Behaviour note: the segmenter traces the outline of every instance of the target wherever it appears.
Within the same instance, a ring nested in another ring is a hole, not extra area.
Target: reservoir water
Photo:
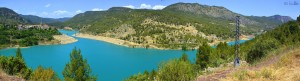
[[[75,43],[60,45],[44,45],[32,46],[28,48],[21,48],[22,53],[26,63],[30,68],[34,69],[41,65],[44,67],[52,67],[58,75],[59,77],[63,79],[62,72],[66,63],[70,61],[70,57],[69,56],[71,52],[74,47],[81,49],[83,57],[87,59],[89,64],[92,69],[92,72],[98,76],[98,81],[121,81],[127,78],[131,75],[135,74],[139,72],[143,72],[146,70],[150,71],[153,69],[157,69],[158,64],[164,61],[168,61],[168,60],[180,57],[184,52],[188,54],[190,60],[194,60],[197,51],[166,50],[147,49],[143,48],[130,48],[122,46],[115,45],[110,43],[94,40],[74,37],[79,40]],[[10,56],[14,56],[17,48],[10,48],[6,49],[0,50],[0,55]],[[70,31],[61,30],[59,31],[70,36],[76,32]]]
[[[64,68],[66,63],[70,61],[70,57],[69,56],[71,52],[74,47],[81,49],[83,57],[87,59],[89,64],[92,69],[93,74],[96,74],[98,78],[98,81],[121,81],[127,78],[131,75],[135,74],[139,72],[143,72],[146,70],[150,71],[153,69],[157,69],[158,64],[164,61],[167,61],[171,59],[178,58],[184,53],[187,53],[191,62],[194,62],[196,54],[196,50],[194,51],[169,50],[146,49],[144,48],[132,48],[116,45],[109,43],[101,41],[89,39],[75,37],[78,41],[74,43],[69,44],[57,45],[44,45],[32,46],[28,48],[21,48],[22,53],[26,63],[30,68],[35,69],[40,65],[44,67],[52,67],[61,79],[63,79],[62,72]],[[8,49],[4,49],[0,50],[0,55],[9,56],[14,56],[17,48],[10,48]],[[71,36],[76,32],[72,31],[58,30],[62,33]],[[229,45],[233,45],[235,42],[229,42]],[[241,40],[241,43],[246,41],[245,40]]]

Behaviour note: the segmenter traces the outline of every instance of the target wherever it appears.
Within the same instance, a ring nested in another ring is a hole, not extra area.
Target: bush
[[[194,72],[192,64],[186,61],[181,61],[177,59],[173,60],[171,60],[166,63],[162,63],[159,67],[158,73],[157,77],[158,75],[158,80],[165,81],[189,81],[194,80],[195,76],[195,70]]]
[[[26,66],[25,62],[22,57],[21,50],[18,48],[16,55],[16,57],[11,56],[9,57],[0,56],[0,66],[4,71],[10,75],[17,75],[25,79],[29,79],[30,75],[32,71],[31,69]]]
[[[277,49],[280,43],[276,39],[272,38],[268,38],[270,39],[265,39],[267,40],[263,41],[256,42],[255,46],[252,47],[254,48],[251,48],[247,56],[247,59],[246,59],[248,63],[253,63],[258,60],[265,56],[266,56],[267,52],[274,49]]]
[[[52,68],[43,68],[42,66],[38,66],[38,67],[32,74],[30,78],[32,81],[60,81],[60,80],[55,73],[53,69],[52,71]]]

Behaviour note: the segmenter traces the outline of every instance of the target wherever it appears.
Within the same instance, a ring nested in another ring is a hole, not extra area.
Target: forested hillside
[[[225,41],[232,40],[234,34],[235,20],[235,16],[241,16],[241,27],[243,35],[253,35],[263,30],[267,30],[287,21],[282,22],[277,19],[268,18],[272,20],[272,22],[262,17],[252,18],[235,13],[223,7],[202,5],[194,3],[178,3],[168,6],[162,10],[135,9],[119,7],[115,7],[111,8],[106,11],[89,11],[77,15],[72,18],[64,23],[64,26],[68,26],[74,28],[80,29],[80,32],[109,37],[121,39],[141,44],[145,46],[152,45],[159,47],[166,48],[172,48],[174,49],[186,47],[190,49],[195,48],[202,42],[207,42],[213,44],[217,43],[221,41]]]
[[[11,47],[17,47],[21,46],[22,47],[27,46],[38,45],[39,42],[44,41],[49,41],[54,39],[53,36],[54,35],[60,35],[60,33],[57,29],[53,28],[46,29],[34,28],[30,28],[26,29],[22,28],[23,29],[18,28],[18,26],[14,25],[9,25],[3,26],[5,25],[0,24],[0,48]]]
[[[29,23],[31,22],[23,18],[17,13],[10,9],[4,7],[0,7],[0,24],[2,24],[7,25],[5,24],[9,25],[24,24]]]
[[[194,80],[200,75],[204,74],[205,72],[204,70],[208,67],[217,67],[221,64],[226,65],[226,63],[232,62],[234,58],[234,46],[229,46],[225,43],[221,43],[215,48],[213,48],[204,43],[200,46],[196,55],[196,59],[194,61],[196,62],[190,62],[187,58],[189,57],[185,54],[183,54],[181,58],[177,59],[169,60],[171,61],[161,63],[158,68],[157,70],[152,70],[151,72],[147,71],[142,72],[144,73],[139,73],[129,77],[126,81],[142,81],[146,80],[153,81],[157,80],[168,81],[185,81]],[[260,59],[266,58],[271,51],[275,51],[283,47],[288,47],[299,46],[300,42],[300,14],[296,21],[290,21],[284,24],[277,27],[273,30],[267,32],[263,34],[258,36],[252,40],[242,44],[241,47],[241,60],[246,60],[246,62],[252,65],[262,60]]]
[[[38,24],[43,23],[50,24],[55,23],[64,22],[70,19],[71,18],[60,18],[56,19],[52,18],[43,18],[38,16],[32,15],[20,15],[21,17],[25,19],[30,21],[32,25],[33,24]]]

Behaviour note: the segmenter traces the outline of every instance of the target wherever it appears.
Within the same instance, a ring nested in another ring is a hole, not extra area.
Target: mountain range
[[[113,7],[105,11],[87,11],[83,13],[78,14],[71,18],[59,19],[46,18],[42,18],[37,16],[29,15],[21,15],[14,12],[6,8],[0,8],[0,22],[8,22],[2,20],[17,20],[12,23],[25,23],[36,24],[41,22],[50,24],[56,26],[64,27],[66,26],[70,27],[74,29],[79,29],[81,33],[85,33],[115,38],[137,43],[146,46],[154,46],[166,48],[178,48],[186,46],[190,46],[193,48],[202,42],[206,42],[213,43],[222,41],[231,40],[234,36],[235,24],[236,16],[240,16],[241,26],[241,30],[242,34],[247,35],[253,35],[263,30],[268,30],[273,29],[277,26],[289,21],[293,20],[291,17],[287,16],[276,15],[267,17],[263,16],[247,16],[233,12],[223,7],[217,6],[212,6],[204,5],[196,3],[176,3],[171,5],[170,5],[161,10],[141,9],[133,9],[122,7]]]
[[[25,15],[19,14],[12,10],[8,8],[2,7],[0,7],[0,23],[11,24],[37,24],[44,23],[48,24],[60,22],[64,22],[70,19],[70,18],[67,17],[63,18],[56,18],[58,19],[52,18],[43,18],[38,16],[32,15]]]

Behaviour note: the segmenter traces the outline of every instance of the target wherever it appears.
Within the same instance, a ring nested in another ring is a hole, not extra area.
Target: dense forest
[[[191,63],[187,58],[188,56],[184,53],[181,58],[177,59],[169,60],[168,62],[164,62],[160,64],[157,70],[153,70],[149,73],[148,71],[144,71],[144,73],[139,73],[131,76],[125,81],[152,81],[156,80],[169,81],[184,81],[195,80],[196,76],[203,74],[203,70],[207,68],[208,67],[217,67],[221,64],[227,63],[233,61],[234,57],[234,46],[229,46],[225,43],[221,43],[215,48],[213,48],[204,43],[200,46],[196,55],[195,63]],[[252,40],[246,42],[241,45],[241,53],[240,57],[242,60],[246,60],[249,64],[254,64],[259,61],[266,56],[267,56],[268,52],[278,49],[282,47],[287,46],[299,45],[300,43],[300,14],[296,21],[290,21],[274,29],[263,34],[258,36]]]
[[[11,47],[11,46],[15,46],[17,45],[22,47],[27,46],[38,45],[38,42],[41,41],[49,41],[54,39],[53,36],[54,35],[58,35],[62,34],[55,28],[43,29],[33,27],[31,28],[27,28],[19,27],[15,25],[4,25],[0,24],[0,48]]]

